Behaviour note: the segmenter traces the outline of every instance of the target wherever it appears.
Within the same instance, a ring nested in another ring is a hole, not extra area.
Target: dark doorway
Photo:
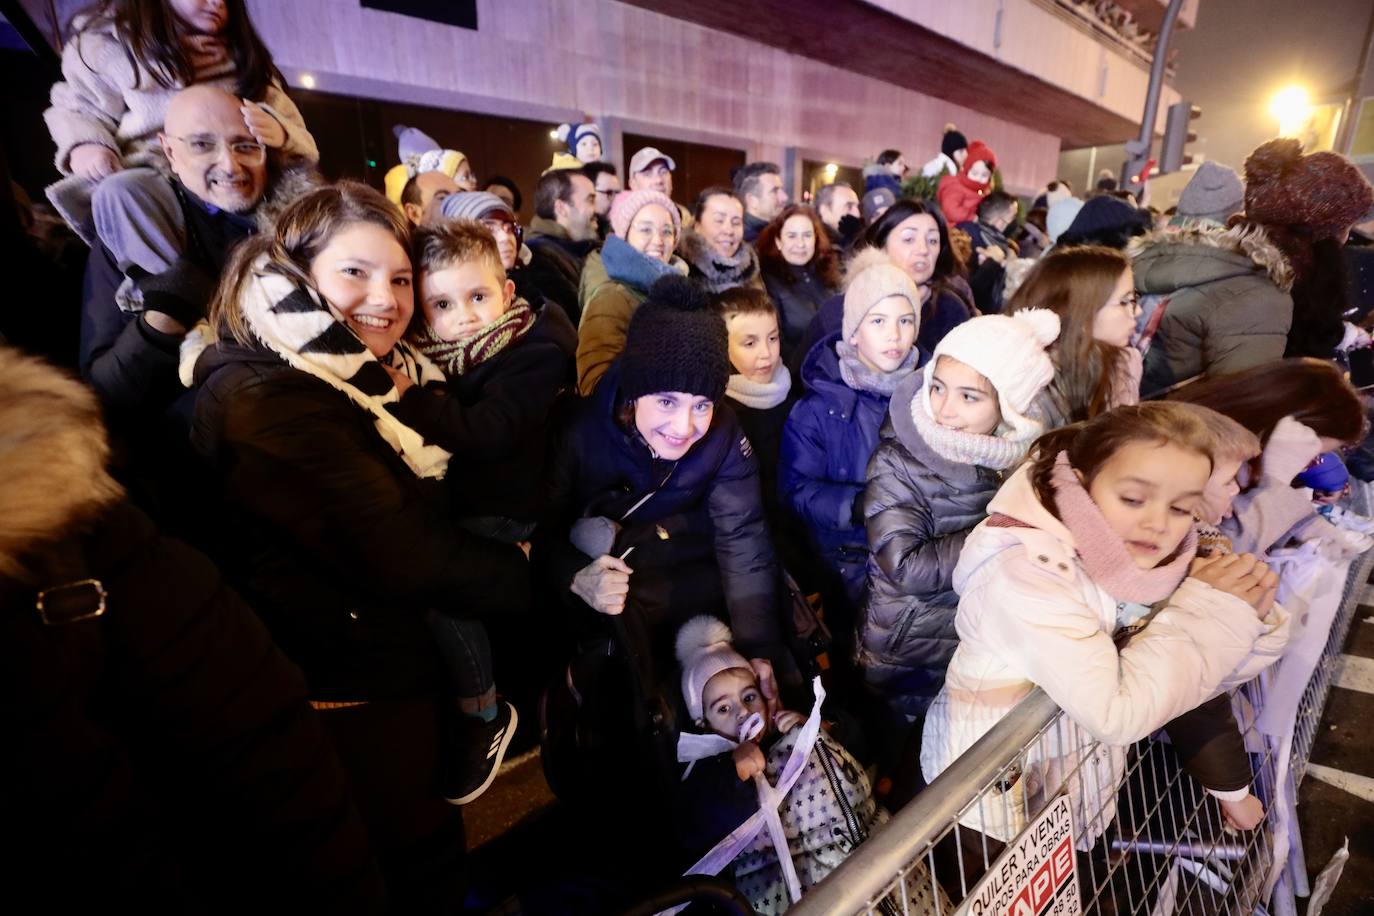
[[[549,135],[554,125],[541,122],[393,102],[355,98],[293,88],[292,95],[317,142],[321,156],[321,169],[330,179],[353,178],[382,189],[385,172],[400,161],[393,126],[404,125],[421,129],[447,148],[459,150],[468,157],[481,188],[491,176],[503,175],[513,180],[522,192],[521,222],[526,224],[533,215],[533,190],[538,179],[562,145]]]
[[[676,201],[685,205],[690,209],[701,191],[714,185],[731,185],[731,171],[745,164],[747,154],[742,150],[625,133],[623,137],[623,161],[627,169],[635,152],[646,146],[653,146],[673,159],[677,167],[673,174],[673,196]],[[622,177],[625,185],[629,188],[628,175]]]
[[[832,174],[828,167],[834,163],[819,162],[811,160],[803,160],[802,173],[802,201],[809,203],[814,200],[817,191],[826,184],[837,183],[848,184],[861,198],[863,194],[864,182],[861,168],[837,165]]]

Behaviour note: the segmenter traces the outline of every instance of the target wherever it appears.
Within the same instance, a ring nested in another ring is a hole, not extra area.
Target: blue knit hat
[[[1337,452],[1327,452],[1322,454],[1297,477],[1298,481],[1303,485],[1316,491],[1335,492],[1342,490],[1349,481],[1349,472]]]

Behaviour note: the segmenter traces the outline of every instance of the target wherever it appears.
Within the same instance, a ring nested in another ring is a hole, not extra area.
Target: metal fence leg
[[[1284,876],[1294,895],[1306,898],[1310,893],[1303,843],[1297,817],[1296,788],[1290,767],[1289,778],[1285,780],[1284,791],[1280,802],[1287,807],[1289,830],[1289,851]]]

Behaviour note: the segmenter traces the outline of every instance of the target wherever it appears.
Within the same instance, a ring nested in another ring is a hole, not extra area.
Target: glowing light
[[[551,139],[555,140],[555,141],[559,139],[559,132],[555,129],[548,132]]]
[[[839,166],[835,163],[827,163],[824,168],[824,173],[826,177],[827,181],[833,181],[837,174]]]
[[[305,73],[300,76],[300,85],[306,89],[314,89],[317,84],[316,78],[311,74]]]
[[[1312,107],[1308,92],[1302,86],[1290,85],[1278,91],[1270,101],[1269,112],[1279,123],[1279,133],[1283,136],[1295,136],[1302,132],[1311,115]]]

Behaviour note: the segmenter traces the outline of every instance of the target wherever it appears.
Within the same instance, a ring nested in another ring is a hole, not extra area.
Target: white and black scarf
[[[260,342],[294,368],[326,382],[373,416],[377,431],[419,478],[443,478],[451,453],[427,442],[420,434],[390,413],[385,406],[401,399],[390,376],[357,335],[342,322],[315,291],[304,288],[286,276],[270,271],[265,257],[254,264],[252,279],[245,285],[239,305],[247,322]],[[445,380],[441,370],[409,344],[401,340],[386,358],[387,363],[419,385]]]

